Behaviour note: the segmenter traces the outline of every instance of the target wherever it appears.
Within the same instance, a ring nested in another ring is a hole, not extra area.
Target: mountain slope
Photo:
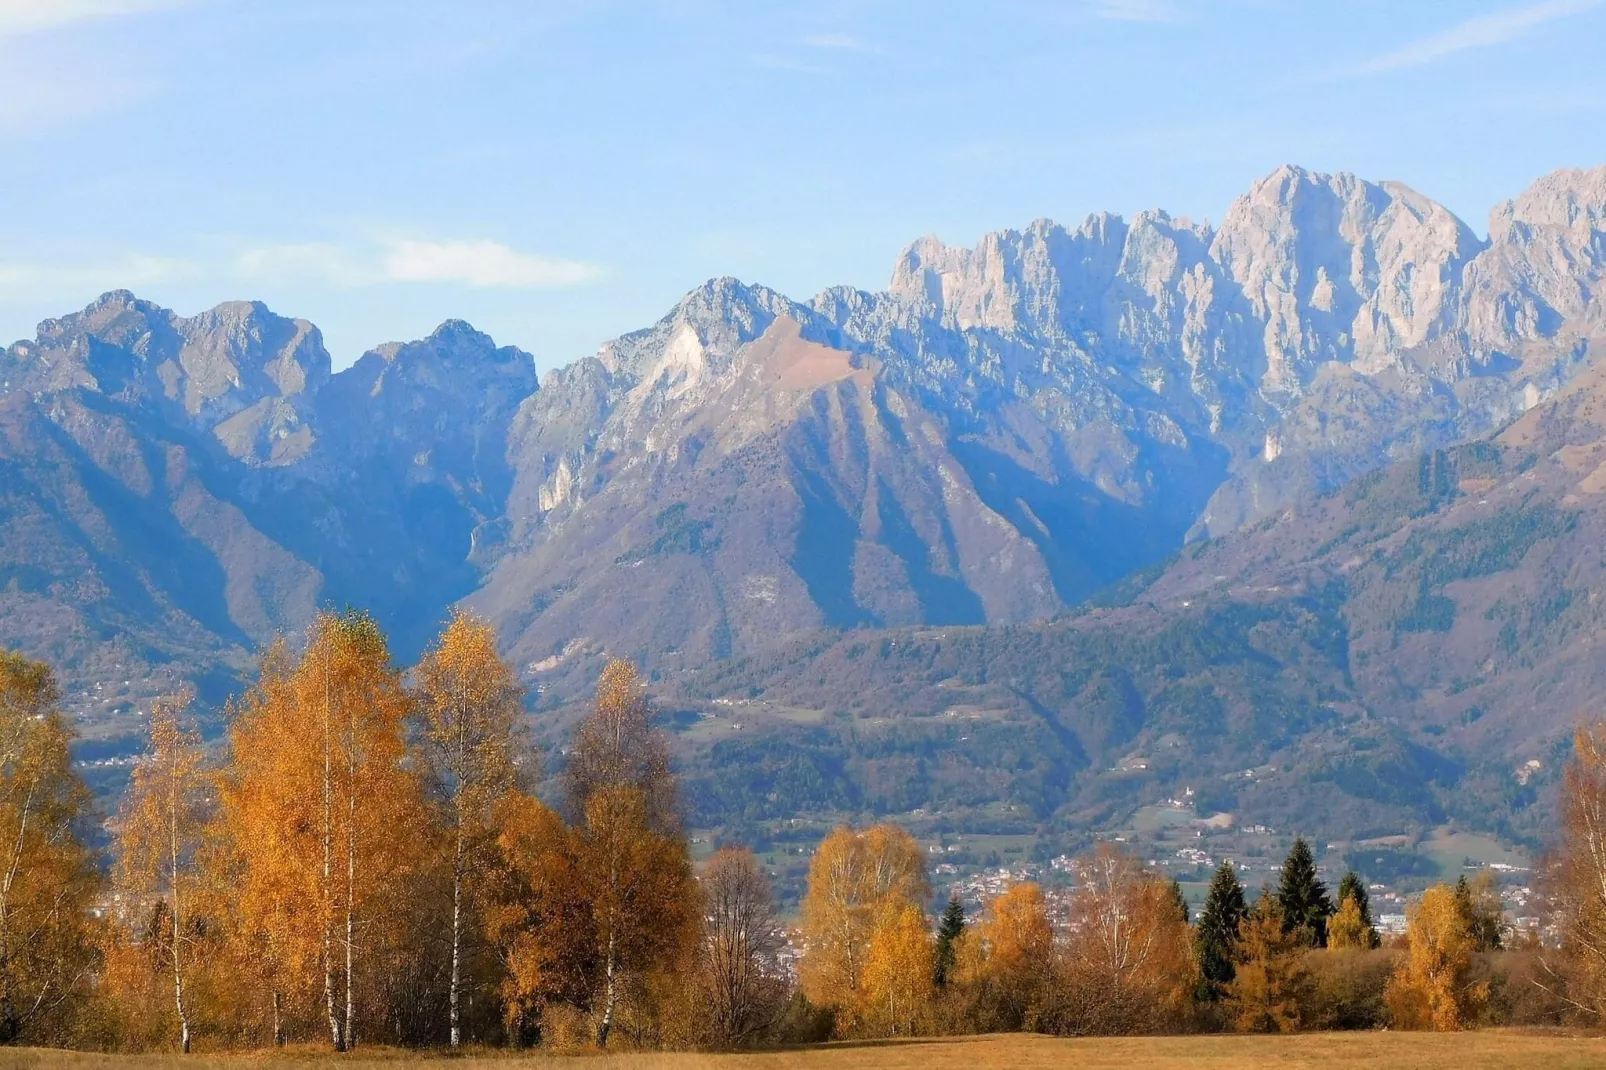
[[[1549,796],[1577,722],[1599,716],[1606,612],[1606,369],[1594,366],[1491,439],[1426,454],[1375,472],[1322,499],[1296,504],[1241,533],[1190,547],[1165,566],[1101,596],[1102,605],[1053,622],[1003,628],[914,629],[802,641],[680,679],[673,686],[678,705],[698,714],[683,736],[700,817],[764,824],[787,816],[778,755],[803,755],[805,813],[941,811],[975,829],[999,827],[1001,810],[1020,829],[1062,833],[1117,826],[1139,807],[1189,795],[1200,813],[1230,811],[1239,823],[1312,830],[1339,840],[1389,835],[1448,820],[1535,843],[1545,836]]]
[[[479,576],[466,561],[475,527],[500,515],[509,482],[501,446],[512,411],[536,386],[531,358],[453,323],[418,344],[384,347],[336,375],[315,328],[243,302],[184,319],[119,291],[106,295],[79,314],[43,323],[37,341],[12,345],[0,363],[0,641],[52,662],[66,678],[67,703],[96,737],[127,732],[136,703],[187,678],[215,705],[234,689],[259,648],[278,634],[297,634],[320,604],[371,606],[396,636],[402,653],[414,652],[451,602],[472,590]]]
[[[1402,186],[1281,168],[1233,205],[1219,230],[1150,212],[1130,222],[1095,215],[1074,231],[1046,221],[985,237],[973,251],[922,239],[900,257],[887,293],[829,290],[806,305],[727,279],[705,285],[651,330],[627,336],[552,378],[515,422],[508,540],[494,556],[491,582],[469,601],[497,620],[523,665],[553,665],[552,687],[571,691],[605,648],[669,670],[754,651],[809,628],[1026,621],[1066,609],[1125,574],[1163,559],[1190,535],[1222,534],[1393,460],[1487,434],[1546,397],[1594,359],[1602,338],[1599,302],[1605,171],[1557,173],[1497,211],[1486,243],[1442,207]]]
[[[1285,167],[1255,184],[1215,228],[1155,212],[999,232],[964,250],[924,238],[902,253],[884,293],[833,288],[806,302],[724,278],[695,289],[661,320],[537,381],[530,358],[454,321],[419,342],[382,346],[335,374],[315,327],[242,302],[183,318],[119,291],[42,328],[0,359],[1,640],[57,662],[84,722],[105,736],[127,732],[132,704],[171,677],[196,677],[215,700],[276,632],[297,633],[317,604],[370,606],[409,659],[456,601],[488,613],[544,706],[584,693],[605,653],[637,657],[671,690],[789,651],[825,657],[838,630],[1002,627],[1017,638],[1201,536],[1222,536],[1403,458],[1482,437],[1555,395],[1599,360],[1606,169],[1552,174],[1493,213],[1487,242],[1434,202],[1404,187]],[[1427,632],[1355,634],[1357,662],[1324,647],[1338,595],[1245,631],[1236,651],[1253,677],[1258,636],[1283,629],[1303,668],[1300,704],[1383,702],[1383,678],[1420,690],[1408,667],[1387,668]],[[1043,716],[1068,697],[1024,687],[986,699],[1049,726],[1034,755],[1061,754],[1044,813],[1059,812],[1081,772],[1109,759],[1136,711],[1164,687],[1098,676],[1098,729]],[[1127,660],[1154,656],[1136,622],[1127,643]],[[1430,583],[1418,600],[1426,622],[1445,611]],[[1041,647],[1045,664],[1083,654]],[[1250,700],[1231,717],[1264,718]],[[889,690],[888,709],[914,698]]]

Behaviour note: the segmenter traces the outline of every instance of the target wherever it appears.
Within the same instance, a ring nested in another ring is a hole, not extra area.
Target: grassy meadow
[[[1275,1036],[1196,1036],[1064,1039],[1027,1035],[1008,1035],[829,1045],[801,1050],[738,1054],[659,1053],[567,1056],[483,1052],[454,1057],[378,1049],[340,1057],[310,1050],[230,1055],[98,1055],[35,1049],[0,1049],[0,1070],[233,1070],[330,1065],[359,1070],[511,1068],[519,1067],[588,1070],[931,1070],[1046,1070],[1063,1067],[1091,1070],[1144,1067],[1148,1070],[1232,1070],[1247,1067],[1446,1070],[1540,1066],[1550,1070],[1606,1066],[1606,1038],[1507,1030],[1458,1033],[1353,1032]]]

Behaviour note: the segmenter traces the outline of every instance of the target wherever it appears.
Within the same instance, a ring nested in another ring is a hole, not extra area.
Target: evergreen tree
[[[1311,848],[1303,838],[1297,838],[1283,866],[1276,895],[1282,913],[1285,932],[1303,931],[1308,946],[1324,947],[1326,943],[1326,921],[1335,911],[1324,884],[1318,877]]]
[[[1465,875],[1459,877],[1454,890],[1455,903],[1469,933],[1474,951],[1482,952],[1501,948],[1501,932],[1504,923],[1498,894],[1494,892],[1492,883],[1487,874],[1482,874],[1475,883],[1469,884]]]
[[[1174,879],[1171,883],[1171,896],[1178,914],[1184,925],[1188,924],[1191,920],[1190,912],[1185,895],[1178,880]]]
[[[955,969],[958,939],[964,932],[967,925],[964,907],[956,894],[950,897],[939,924],[934,958],[935,962],[934,979],[938,987],[944,987]]]
[[[1338,890],[1338,902],[1340,907],[1345,899],[1354,899],[1367,932],[1366,947],[1375,948],[1381,943],[1376,927],[1375,919],[1370,909],[1369,895],[1366,885],[1359,875],[1352,870],[1347,872],[1341,881]]]
[[[1195,940],[1202,980],[1202,997],[1211,1000],[1219,998],[1225,986],[1232,981],[1235,973],[1234,963],[1246,910],[1244,891],[1232,864],[1225,860],[1217,870],[1197,922]]]

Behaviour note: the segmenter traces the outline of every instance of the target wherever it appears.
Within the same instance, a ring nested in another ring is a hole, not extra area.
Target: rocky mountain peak
[[[1331,175],[1286,165],[1258,182],[1229,208],[1210,253],[1241,289],[1255,318],[1264,322],[1265,388],[1277,396],[1299,397],[1324,363],[1355,363],[1373,373],[1391,364],[1399,350],[1423,343],[1451,300],[1463,266],[1483,245],[1449,210],[1397,183],[1375,184],[1345,173]]]
[[[487,335],[462,319],[448,319],[435,328],[420,344],[428,347],[444,357],[469,360],[495,358],[504,352],[510,357],[519,350],[499,350],[494,341]]]
[[[1498,206],[1490,213],[1490,235],[1492,240],[1507,240],[1514,226],[1551,227],[1578,231],[1584,235],[1596,235],[1606,229],[1606,164],[1592,169],[1562,169],[1542,177],[1517,197]]]

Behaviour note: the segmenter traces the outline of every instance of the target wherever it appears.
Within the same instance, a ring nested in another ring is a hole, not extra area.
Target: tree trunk
[[[357,738],[356,711],[353,707],[348,710],[347,745],[347,872],[345,934],[345,1038],[347,1051],[353,1050],[356,1044],[354,1029],[355,1004],[354,995],[355,891],[357,864],[356,816],[357,808]]]
[[[328,678],[329,668],[325,651],[324,758],[323,795],[323,869],[322,896],[326,910],[322,940],[326,1010],[333,1048],[338,1052],[345,1051],[344,1038],[336,1007],[332,930],[333,918],[332,870],[333,856],[333,768],[330,682]]]
[[[614,940],[611,932],[608,945],[604,1002],[604,1012],[598,1027],[597,1039],[598,1047],[605,1049],[611,1029],[616,999],[616,990]]]
[[[354,1029],[355,1004],[354,997],[355,885],[356,869],[354,769],[353,783],[348,789],[347,889],[345,926],[345,1038],[347,1051],[353,1050],[356,1044]]]
[[[175,769],[169,769],[170,884],[173,903],[172,914],[172,956],[175,1005],[180,1027],[181,1052],[188,1055],[191,1046],[190,1029],[184,1002],[181,957],[181,942],[182,936],[180,880],[178,783]]]
[[[456,1049],[461,1043],[460,1015],[461,969],[461,904],[463,880],[463,833],[459,817],[454,868],[452,930],[451,945],[451,972],[449,998],[450,1036],[450,1046]]]
[[[281,994],[278,989],[274,989],[271,994],[273,1043],[276,1048],[283,1048],[285,1044],[285,1036],[282,1019]]]

